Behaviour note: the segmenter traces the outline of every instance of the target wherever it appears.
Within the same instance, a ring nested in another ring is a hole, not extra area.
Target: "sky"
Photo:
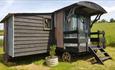
[[[84,1],[84,0],[0,0],[0,20],[1,20],[9,13],[41,13],[52,12],[56,10],[72,4],[80,1]],[[85,1],[89,1],[94,2],[98,4],[104,8],[108,13],[103,15],[101,18],[102,19],[110,20],[108,19],[113,18],[115,19],[115,0],[86,0]],[[0,24],[0,30],[3,29],[3,24]]]

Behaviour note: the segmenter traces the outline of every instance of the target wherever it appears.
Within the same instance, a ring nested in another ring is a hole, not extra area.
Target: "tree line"
[[[108,21],[104,19],[98,21],[98,23],[115,23],[115,19],[113,18],[112,18]]]

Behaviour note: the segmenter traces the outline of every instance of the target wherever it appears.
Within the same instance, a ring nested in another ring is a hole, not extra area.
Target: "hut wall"
[[[14,56],[13,52],[14,52],[14,49],[13,48],[15,46],[13,45],[13,35],[15,34],[13,32],[14,32],[14,29],[13,29],[13,16],[9,17],[7,21],[7,24],[6,25],[8,26],[8,33],[7,33],[7,51],[9,56],[10,55],[10,56]],[[8,25],[7,24],[8,24]]]
[[[9,19],[7,23],[8,25],[8,46],[7,44],[8,55],[9,55],[13,57],[15,57],[29,55],[43,53],[47,53],[49,49],[49,47],[53,42],[54,44],[54,37],[53,34],[54,36],[53,32],[54,34],[53,28],[50,30],[45,30],[44,27],[44,22],[45,24],[44,20],[45,18],[49,18],[52,19],[51,14],[45,15],[34,15],[36,14],[32,15],[33,14],[29,15],[25,15],[15,14],[14,16],[12,15]]]
[[[10,17],[6,19],[5,18],[4,25],[4,42],[3,43],[5,55],[13,56],[13,17],[14,16]]]

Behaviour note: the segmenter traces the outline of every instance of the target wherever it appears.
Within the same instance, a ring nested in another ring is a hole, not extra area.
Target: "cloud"
[[[15,1],[13,0],[6,0],[4,1],[8,4],[11,4]]]
[[[112,13],[110,12],[115,12],[115,6],[111,6],[113,7],[103,7],[108,11],[106,12]]]
[[[14,1],[15,0],[5,0],[5,5],[2,9],[3,11],[7,9],[7,8],[11,6]]]
[[[4,6],[1,7],[0,13],[2,13],[0,16],[0,21],[9,11],[10,13],[10,11],[9,7],[13,4],[14,0],[4,0]]]

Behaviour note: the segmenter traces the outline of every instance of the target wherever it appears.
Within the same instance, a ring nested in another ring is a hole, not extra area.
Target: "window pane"
[[[67,22],[64,23],[64,31],[72,31],[77,30],[77,19],[75,15],[74,15],[70,17],[69,17]]]
[[[49,29],[48,30],[51,29],[51,23],[52,23],[51,19],[47,18],[46,17],[44,24],[44,29],[47,29],[45,30]]]

